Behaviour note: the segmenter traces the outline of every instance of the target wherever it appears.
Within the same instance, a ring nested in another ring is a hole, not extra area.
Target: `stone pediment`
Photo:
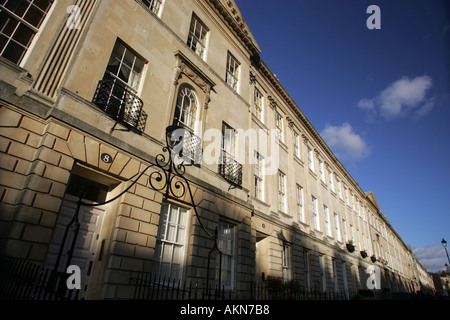
[[[209,105],[211,91],[214,90],[215,83],[202,71],[184,55],[181,51],[177,51],[175,54],[177,61],[176,70],[174,80],[174,85],[178,85],[180,79],[183,74],[188,78],[200,88],[206,95],[204,107],[208,110],[208,103]]]
[[[374,195],[372,191],[368,191],[370,192],[366,192],[366,198],[376,207],[379,212],[380,210],[380,208]]]
[[[213,8],[215,8],[217,13],[221,16],[231,29],[240,39],[247,47],[252,54],[253,55],[259,55],[261,51],[256,41],[242,15],[235,1],[233,0],[209,0],[209,2]]]

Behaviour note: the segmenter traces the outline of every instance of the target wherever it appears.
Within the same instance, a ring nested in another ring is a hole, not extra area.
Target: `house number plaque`
[[[108,164],[112,163],[112,159],[111,155],[107,154],[108,153],[104,153],[101,155],[101,159],[104,163]]]

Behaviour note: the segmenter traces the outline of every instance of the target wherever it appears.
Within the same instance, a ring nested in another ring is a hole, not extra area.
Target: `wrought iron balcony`
[[[221,160],[219,164],[219,174],[227,181],[231,184],[236,187],[240,187],[242,184],[242,170],[243,166],[235,160],[233,156],[226,152],[227,151],[222,150]]]
[[[112,117],[112,118],[130,128],[138,131],[142,133],[145,128],[148,115],[143,110],[143,101],[130,89],[115,80],[100,80],[93,101],[98,107]]]
[[[166,131],[168,141],[168,145],[172,147],[175,152],[177,152],[179,157],[183,159],[185,165],[201,165],[202,159],[202,142],[201,138],[196,135],[190,130],[179,124],[178,121],[174,121],[177,123],[168,127]]]

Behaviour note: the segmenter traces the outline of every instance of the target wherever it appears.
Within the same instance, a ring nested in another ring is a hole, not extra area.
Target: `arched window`
[[[198,106],[198,102],[197,97],[193,88],[190,85],[184,84],[179,88],[176,106],[175,110],[174,121],[175,124],[184,126],[193,131],[194,129],[195,122],[197,119]]]

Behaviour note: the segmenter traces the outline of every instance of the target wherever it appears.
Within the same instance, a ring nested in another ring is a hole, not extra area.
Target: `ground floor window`
[[[182,279],[182,274],[184,262],[187,229],[188,213],[187,209],[171,204],[162,204],[162,209],[160,219],[160,223],[158,231],[156,248],[155,253],[155,260],[153,273],[161,279],[170,282],[170,281],[177,282]]]
[[[291,247],[287,243],[283,243],[282,258],[283,279],[285,281],[290,281],[291,279]]]
[[[216,259],[216,279],[219,280],[219,268],[220,270],[221,280],[220,286],[226,289],[233,289],[234,267],[234,258],[235,236],[235,225],[229,222],[221,220],[219,223],[218,234],[218,247],[222,254],[222,263],[220,268],[220,259]]]

